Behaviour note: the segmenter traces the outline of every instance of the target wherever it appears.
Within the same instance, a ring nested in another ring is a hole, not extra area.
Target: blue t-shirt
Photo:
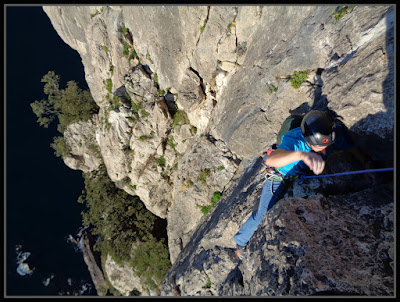
[[[282,143],[278,147],[278,149],[282,149],[288,151],[295,151],[312,152],[317,153],[308,146],[306,141],[301,131],[300,127],[291,130],[285,134],[282,138]],[[346,151],[352,148],[353,144],[352,140],[347,131],[346,127],[340,123],[336,123],[336,141],[326,149],[326,154],[319,153],[324,160],[335,150],[339,150]],[[297,161],[284,166],[278,168],[280,172],[284,175],[289,176],[293,176],[305,174],[309,169],[307,165],[302,161]]]

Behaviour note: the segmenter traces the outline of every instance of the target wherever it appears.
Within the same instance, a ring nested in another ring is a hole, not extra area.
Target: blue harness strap
[[[364,170],[352,171],[339,173],[320,175],[313,175],[311,176],[301,175],[299,180],[298,183],[300,185],[304,183],[305,179],[310,178],[327,177],[331,177],[347,175],[355,174],[370,173],[383,172],[392,171],[395,169],[393,168],[384,168],[380,169],[374,169]]]

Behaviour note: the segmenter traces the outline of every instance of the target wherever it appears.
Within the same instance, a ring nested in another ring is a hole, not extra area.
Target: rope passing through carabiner
[[[298,183],[300,185],[304,183],[305,179],[309,178],[328,177],[333,177],[338,176],[355,174],[370,173],[383,172],[392,171],[395,169],[393,168],[384,168],[380,169],[374,169],[364,170],[352,171],[339,173],[320,175],[313,175],[311,176],[301,175],[299,180]]]

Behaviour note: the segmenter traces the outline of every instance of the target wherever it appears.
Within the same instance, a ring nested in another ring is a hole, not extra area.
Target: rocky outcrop
[[[84,231],[80,239],[80,244],[83,255],[84,260],[88,267],[91,277],[96,289],[99,296],[103,296],[106,295],[108,288],[107,284],[106,284],[103,272],[101,268],[101,261],[98,252],[93,251],[94,239],[92,235],[88,231]]]
[[[97,115],[92,118],[92,119],[86,122],[83,121],[69,125],[64,132],[64,138],[71,150],[69,155],[63,159],[65,164],[72,169],[76,170],[78,169],[84,172],[92,171],[97,169],[101,163],[102,158],[99,147],[94,134],[99,124]]]
[[[258,201],[258,188],[264,180],[253,171],[259,171],[259,155],[274,142],[281,124],[289,113],[329,108],[335,111],[352,131],[358,134],[357,143],[383,166],[393,165],[394,93],[394,6],[354,6],[337,21],[333,15],[338,12],[337,6],[319,6],[49,6],[44,8],[58,34],[81,55],[87,83],[101,112],[89,122],[69,126],[64,136],[72,151],[64,160],[69,167],[86,171],[96,169],[102,159],[111,179],[129,194],[138,195],[149,210],[168,221],[168,245],[173,266],[165,282],[163,293],[169,295],[180,291],[182,295],[215,294],[306,295],[329,290],[381,295],[392,292],[390,270],[383,269],[377,253],[381,252],[391,259],[391,248],[372,248],[362,240],[349,242],[357,246],[365,246],[365,257],[359,260],[359,272],[368,271],[375,276],[368,290],[355,274],[345,273],[346,260],[336,263],[343,276],[333,271],[334,266],[328,266],[323,278],[313,268],[310,258],[320,267],[335,257],[328,253],[326,259],[312,258],[315,242],[306,231],[309,225],[298,223],[299,242],[272,228],[278,220],[282,228],[293,230],[289,218],[295,217],[297,203],[307,215],[322,211],[343,230],[350,229],[346,221],[337,219],[334,212],[325,208],[327,203],[334,211],[344,207],[347,217],[354,215],[369,225],[359,212],[364,210],[377,219],[379,210],[390,218],[390,197],[384,207],[360,210],[360,205],[352,199],[364,198],[365,188],[359,178],[353,179],[355,183],[326,183],[323,191],[315,180],[307,187],[294,186],[293,193],[298,199],[285,199],[264,220],[260,237],[276,235],[281,244],[266,243],[269,239],[252,244],[254,269],[238,267],[230,255],[233,245],[232,237]],[[209,205],[214,192],[222,192],[223,199],[205,217],[200,208]],[[297,89],[293,88],[290,81],[296,71],[307,71],[307,80]],[[305,252],[296,263],[276,260],[288,255],[288,248]],[[327,243],[326,250],[336,250],[333,240],[318,237],[321,245]],[[322,226],[322,218],[312,217],[316,222],[311,233],[317,235]],[[375,235],[360,226],[350,232],[367,232],[365,240],[372,240]],[[392,246],[390,236],[385,235],[381,246]],[[264,275],[267,268],[278,270],[277,274]],[[256,250],[274,260],[263,260]],[[266,284],[272,289],[269,293],[262,287]],[[381,189],[371,188],[370,196]],[[345,236],[346,231],[338,231],[338,236]],[[263,269],[260,273],[255,267],[260,265]],[[369,269],[367,263],[375,259]]]
[[[126,296],[138,295],[143,296],[157,296],[157,293],[147,287],[143,286],[139,277],[135,275],[134,271],[130,265],[126,263],[122,264],[118,264],[114,261],[110,255],[107,255],[104,268],[107,275],[107,278],[113,286],[121,295]]]

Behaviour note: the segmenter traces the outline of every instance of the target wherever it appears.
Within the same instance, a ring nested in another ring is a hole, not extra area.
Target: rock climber
[[[283,135],[281,144],[275,150],[270,149],[264,157],[265,164],[269,172],[267,179],[264,184],[258,208],[248,219],[239,230],[233,238],[236,244],[236,252],[239,259],[243,259],[248,242],[262,220],[264,216],[271,207],[284,196],[292,180],[311,171],[317,175],[323,172],[325,165],[325,161],[330,154],[336,150],[347,151],[351,152],[360,163],[365,167],[371,166],[371,158],[355,145],[346,126],[338,120],[333,118],[328,112],[319,110],[311,110],[302,118],[300,127],[295,128]],[[373,175],[369,176],[373,181]]]

